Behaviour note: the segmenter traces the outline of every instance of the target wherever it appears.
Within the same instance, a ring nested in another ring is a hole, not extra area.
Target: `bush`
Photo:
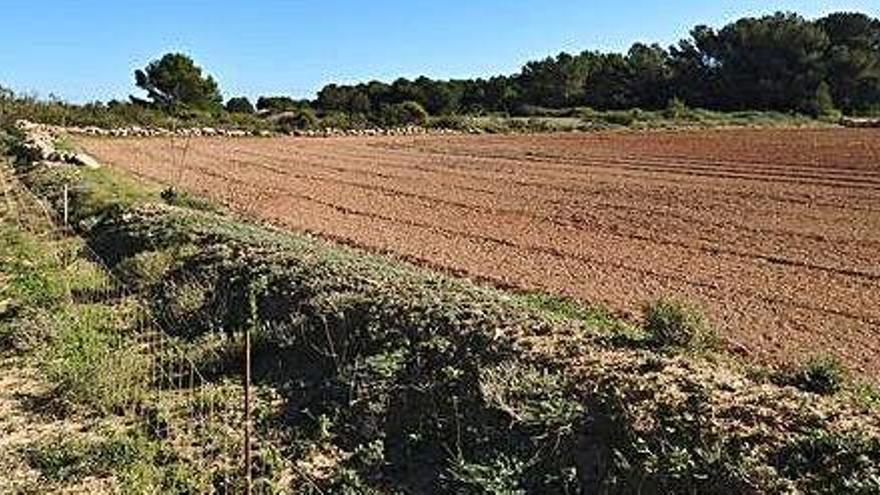
[[[428,113],[419,103],[412,101],[407,101],[399,104],[383,106],[380,112],[380,119],[383,125],[390,127],[413,125],[424,125],[427,121],[429,117]]]
[[[803,487],[805,493],[828,493],[873,494],[880,493],[880,439],[869,434],[840,433],[815,430],[806,435],[795,438],[784,446],[778,457],[781,472],[789,478],[806,480]]]
[[[663,112],[663,116],[668,119],[681,120],[691,116],[690,110],[687,106],[681,99],[675,97],[670,99],[666,108]]]
[[[324,128],[347,129],[363,129],[369,127],[370,123],[368,119],[364,114],[359,113],[329,112],[322,117],[320,121],[320,126]]]
[[[843,114],[835,108],[834,101],[831,95],[830,87],[827,83],[823,81],[818,86],[811,100],[807,102],[805,110],[813,117],[822,118],[829,118],[833,120],[839,119]]]
[[[432,118],[429,122],[429,127],[437,129],[466,130],[471,127],[471,121],[467,117],[455,115],[448,115]]]
[[[838,359],[832,356],[824,355],[810,358],[800,367],[790,372],[788,383],[802,390],[822,395],[832,395],[840,391],[846,380],[846,372]]]
[[[278,115],[273,119],[275,123],[276,129],[280,132],[286,132],[288,133],[299,130],[306,130],[318,127],[319,121],[314,111],[308,108],[295,111],[282,113]]]
[[[232,97],[226,104],[226,110],[231,113],[237,113],[252,114],[256,112],[255,108],[248,98],[244,97]]]
[[[666,299],[661,299],[646,306],[644,311],[645,329],[654,345],[658,347],[674,347],[692,349],[710,347],[714,345],[715,337],[704,315],[696,308],[684,302]]]
[[[624,126],[630,126],[634,124],[636,119],[632,111],[610,111],[600,115],[601,120],[610,124]]]

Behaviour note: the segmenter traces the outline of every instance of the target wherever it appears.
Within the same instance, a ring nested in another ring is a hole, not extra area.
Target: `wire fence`
[[[161,288],[168,304],[156,305],[130,280],[126,283],[120,270],[78,237],[68,224],[67,187],[59,192],[63,206],[56,211],[26,187],[8,168],[0,172],[4,203],[10,219],[20,230],[53,247],[52,252],[64,274],[65,296],[70,305],[100,304],[113,309],[105,318],[114,318],[124,329],[113,344],[87,355],[90,362],[83,368],[102,371],[82,379],[100,381],[113,412],[142,426],[147,435],[159,442],[196,475],[196,489],[201,493],[222,494],[283,492],[269,476],[254,476],[254,450],[263,447],[254,439],[250,377],[250,321],[240,329],[212,328],[219,319],[194,317],[192,311],[202,303],[200,299],[212,294],[214,282],[195,275],[178,277]],[[75,311],[74,318],[95,318],[90,311]],[[198,345],[191,345],[197,335],[203,335]]]

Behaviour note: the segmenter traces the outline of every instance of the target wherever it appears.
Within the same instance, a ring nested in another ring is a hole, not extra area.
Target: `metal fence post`
[[[69,187],[66,182],[63,186],[63,224],[65,229],[68,229],[69,225]]]
[[[248,300],[249,320],[245,326],[244,345],[244,428],[244,451],[246,494],[251,495],[252,491],[252,445],[251,398],[251,332],[257,321],[256,287],[250,287],[248,292],[249,302]]]

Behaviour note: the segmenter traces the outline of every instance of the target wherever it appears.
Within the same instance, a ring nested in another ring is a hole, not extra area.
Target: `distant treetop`
[[[251,114],[257,112],[253,105],[247,97],[233,97],[228,100],[225,107],[228,112],[235,113],[240,113]]]
[[[181,106],[191,107],[197,109],[206,109],[219,108],[222,104],[222,98],[217,84],[211,76],[202,74],[202,69],[196,65],[189,56],[178,53],[165,54],[161,59],[150,62],[145,69],[135,71],[135,81],[137,86],[147,92],[149,98],[155,105],[165,108],[171,108]]]

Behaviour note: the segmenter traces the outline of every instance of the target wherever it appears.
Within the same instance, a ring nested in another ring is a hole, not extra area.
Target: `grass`
[[[164,189],[159,196],[169,205],[198,210],[219,213],[219,209],[207,200],[184,191],[180,191],[172,187]]]
[[[55,140],[53,144],[58,151],[68,153],[74,153],[78,151],[76,145],[68,137],[64,136]]]
[[[176,460],[176,454],[161,445],[134,431],[122,432],[107,432],[96,438],[88,438],[80,436],[68,436],[60,437],[26,448],[23,453],[29,466],[39,471],[46,481],[63,487],[86,478],[115,479],[121,493],[141,494],[154,493],[204,493],[208,488],[207,481],[202,473],[185,467]]]
[[[149,376],[149,358],[132,348],[132,343],[111,324],[115,319],[114,312],[119,309],[100,305],[78,305],[57,316],[56,329],[41,358],[48,379],[55,384],[58,397],[70,404],[80,404],[102,413],[118,411],[143,399]]]
[[[0,228],[0,270],[7,274],[0,289],[0,299],[10,301],[6,304],[22,307],[52,307],[63,301],[67,294],[65,280],[60,273],[57,259],[53,257],[46,243],[26,234],[7,224],[3,224]]]
[[[48,396],[27,407],[40,407],[39,414],[62,414],[53,423],[53,429],[63,429],[59,424],[70,420],[69,431],[54,439],[33,435],[19,453],[27,464],[42,474],[39,493],[49,489],[67,490],[80,486],[91,486],[91,478],[114,481],[124,493],[202,493],[209,490],[210,477],[216,470],[196,471],[188,449],[177,451],[178,446],[160,437],[150,436],[155,432],[149,418],[137,412],[151,409],[158,400],[175,410],[174,427],[178,429],[192,405],[173,387],[167,391],[156,389],[151,382],[150,357],[134,339],[143,310],[136,300],[124,293],[107,271],[82,256],[83,240],[72,238],[49,241],[30,232],[23,231],[6,216],[0,216],[0,331],[3,341],[19,362],[32,364],[49,387]],[[108,176],[100,176],[107,186],[118,182]],[[92,425],[104,425],[98,431]]]
[[[514,299],[529,308],[543,312],[552,318],[560,320],[578,320],[595,327],[604,329],[612,326],[624,324],[622,320],[615,318],[607,308],[589,305],[575,299],[541,292],[530,292],[515,295]]]
[[[102,411],[108,411],[134,399],[143,383],[145,365],[139,357],[128,350],[125,338],[119,333],[124,324],[120,319],[126,309],[117,301],[92,304],[79,304],[74,301],[74,295],[96,291],[103,297],[108,290],[108,276],[91,263],[78,259],[65,267],[57,250],[76,248],[55,242],[42,241],[7,224],[0,225],[0,271],[8,282],[0,288],[0,299],[10,301],[6,304],[17,309],[18,315],[11,315],[0,324],[5,341],[26,341],[38,349],[39,359],[48,377],[56,386],[60,397],[72,403],[81,403]],[[28,326],[26,321],[41,321],[38,327]]]

